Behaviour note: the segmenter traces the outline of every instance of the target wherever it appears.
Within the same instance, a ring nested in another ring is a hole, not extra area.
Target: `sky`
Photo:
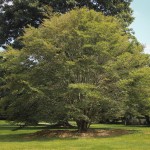
[[[150,0],[133,0],[132,5],[131,3],[131,8],[132,8],[134,12],[133,16],[134,14],[135,19],[131,26],[133,29],[135,33],[135,35],[140,42],[145,46],[145,53],[149,53],[150,55]]]

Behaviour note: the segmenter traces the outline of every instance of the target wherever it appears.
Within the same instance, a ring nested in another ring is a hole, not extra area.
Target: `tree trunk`
[[[124,124],[127,125],[132,125],[131,119],[132,121],[132,116],[130,115],[127,116],[125,116],[124,119]]]
[[[150,117],[146,115],[145,117],[147,125],[150,125]]]
[[[89,122],[88,122],[84,120],[78,120],[77,119],[76,124],[77,122],[78,132],[82,133],[83,132],[87,132],[87,131],[89,127]]]

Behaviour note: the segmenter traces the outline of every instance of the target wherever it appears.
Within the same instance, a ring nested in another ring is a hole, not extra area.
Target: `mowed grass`
[[[141,126],[137,127],[135,126],[113,125],[95,124],[91,126],[92,128],[105,129],[120,129],[133,130],[132,134],[123,135],[110,137],[80,138],[48,138],[44,137],[40,138],[33,138],[35,139],[27,138],[28,134],[45,129],[45,127],[43,126],[33,127],[29,127],[19,130],[15,131],[11,131],[17,127],[12,125],[4,121],[0,121],[0,150],[150,150],[150,127],[145,127]]]

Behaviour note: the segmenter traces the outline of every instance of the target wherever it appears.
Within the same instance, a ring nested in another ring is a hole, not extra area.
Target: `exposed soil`
[[[150,135],[150,132],[144,132],[144,134]]]
[[[28,135],[29,136],[25,138],[31,138],[46,137],[55,138],[53,137],[64,138],[69,138],[86,137],[104,137],[117,136],[122,135],[129,134],[132,132],[128,130],[114,129],[107,129],[109,130],[101,129],[92,129],[88,130],[88,131],[84,133],[80,133],[75,130],[49,130],[45,130],[39,131],[35,133]]]

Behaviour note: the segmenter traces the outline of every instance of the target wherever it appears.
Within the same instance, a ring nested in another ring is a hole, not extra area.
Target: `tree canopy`
[[[145,106],[147,107],[144,115],[149,113],[149,95],[147,91],[149,90],[146,80],[149,80],[149,55],[143,54],[143,47],[128,35],[124,34],[124,29],[120,23],[116,18],[109,16],[105,16],[101,13],[84,8],[73,10],[63,15],[54,15],[51,19],[45,20],[43,24],[37,29],[32,27],[26,29],[25,35],[21,37],[24,45],[20,52],[10,47],[7,51],[3,52],[3,56],[7,61],[4,62],[6,72],[10,74],[5,76],[5,84],[3,88],[9,88],[9,93],[1,99],[1,108],[8,115],[10,120],[29,123],[42,121],[51,122],[57,122],[61,117],[72,119],[77,122],[79,131],[83,131],[87,129],[93,121],[97,121],[105,115],[111,117],[125,116],[126,114],[131,113],[129,108],[138,105]],[[143,92],[137,100],[136,95],[140,93],[139,91]],[[136,109],[137,113],[141,114],[141,109]],[[144,90],[140,88],[144,86]]]
[[[23,35],[24,28],[26,28],[28,24],[34,27],[37,27],[42,23],[45,18],[51,17],[51,7],[53,10],[53,12],[57,12],[64,13],[76,7],[81,7],[85,6],[91,9],[102,12],[106,15],[114,16],[118,17],[122,21],[125,26],[127,26],[133,21],[132,12],[131,8],[130,7],[131,0],[112,0],[114,1],[106,0],[1,0],[0,3],[0,23],[1,21],[0,28],[0,45],[3,46],[13,43],[13,44],[16,48],[20,48],[23,46],[22,45],[16,38],[22,35]]]

